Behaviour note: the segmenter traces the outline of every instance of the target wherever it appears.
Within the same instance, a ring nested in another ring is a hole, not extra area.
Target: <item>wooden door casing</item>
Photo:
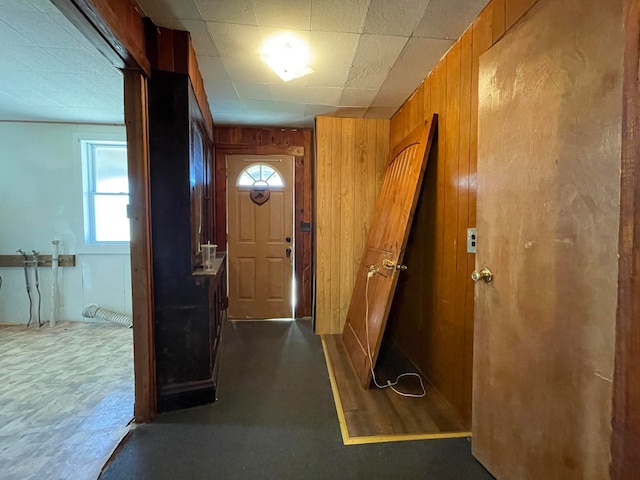
[[[366,244],[357,272],[355,284],[342,336],[353,366],[364,388],[369,388],[372,375],[371,370],[375,366],[398,276],[397,266],[402,262],[409,231],[435,131],[437,116],[433,115],[430,121],[416,129],[391,152],[390,159],[376,203],[376,207]],[[369,280],[368,274],[373,266],[376,272]],[[384,267],[383,262],[388,262],[390,268]]]
[[[612,383],[614,361],[617,294],[621,116],[622,112],[623,2],[590,0],[571,2],[540,0],[518,24],[480,59],[478,157],[478,240],[476,268],[489,267],[493,272],[493,282],[476,284],[472,430],[474,454],[497,479],[609,479]]]

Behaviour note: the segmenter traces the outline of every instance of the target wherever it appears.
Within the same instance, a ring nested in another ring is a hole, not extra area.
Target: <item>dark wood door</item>
[[[476,283],[473,400],[473,453],[497,479],[609,479],[612,382],[614,364],[618,247],[623,36],[622,2],[591,0],[568,2],[541,0],[504,38],[480,58],[477,190],[477,268],[488,267],[493,271],[493,281]]]
[[[401,265],[410,227],[428,158],[428,154],[433,138],[437,118],[434,114],[431,120],[415,130],[402,142],[392,152],[376,204],[376,208],[363,255],[358,268],[355,285],[342,336],[355,370],[364,388],[368,388],[371,381],[372,369],[375,365],[399,273],[398,267]]]

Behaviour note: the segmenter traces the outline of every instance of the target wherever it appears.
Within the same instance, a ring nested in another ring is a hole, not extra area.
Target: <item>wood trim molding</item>
[[[623,98],[620,219],[619,246],[618,305],[617,315],[611,449],[612,459],[610,472],[612,480],[635,478],[640,470],[640,451],[638,444],[640,436],[640,341],[640,269],[640,101],[640,80],[639,76],[640,62],[640,0],[627,0],[626,5]]]
[[[150,188],[149,170],[148,101],[147,80],[141,72],[133,70],[124,70],[125,121],[128,147],[128,170],[130,187],[131,237],[130,245],[131,257],[131,278],[133,318],[135,395],[134,415],[137,423],[150,421],[156,415],[156,393],[153,306],[153,276],[151,251]]]
[[[75,27],[108,59],[119,69],[128,68],[141,70],[150,75],[150,65],[145,52],[144,26],[141,17],[130,0],[52,0],[52,2]]]

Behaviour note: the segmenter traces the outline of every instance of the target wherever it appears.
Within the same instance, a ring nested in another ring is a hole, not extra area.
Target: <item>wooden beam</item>
[[[135,396],[134,415],[137,423],[150,421],[156,414],[156,397],[153,307],[153,276],[151,254],[150,191],[149,168],[148,106],[147,80],[141,72],[133,70],[124,70],[125,119],[128,149],[128,171],[130,188],[131,234],[130,244],[134,350]]]
[[[18,254],[12,255],[0,255],[0,267],[24,267],[24,258]],[[59,267],[76,267],[76,255],[59,255]],[[39,255],[38,267],[51,267],[52,263],[52,255]],[[29,266],[33,266],[33,255],[27,255],[27,262],[29,262]]]
[[[145,51],[144,25],[141,17],[130,0],[52,0],[52,2],[75,27],[117,68],[129,68],[141,70],[150,75],[150,66]]]

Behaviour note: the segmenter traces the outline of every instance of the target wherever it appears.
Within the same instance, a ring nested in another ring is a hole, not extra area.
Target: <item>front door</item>
[[[227,160],[229,290],[229,317],[239,319],[292,318],[292,300],[293,250],[293,201],[294,195],[293,156],[228,155]]]
[[[622,91],[623,21],[621,1],[586,0],[571,2],[540,0],[515,28],[480,58],[477,189],[477,268],[489,267],[494,278],[476,275],[472,442],[474,454],[498,480],[547,479],[609,479],[612,386],[618,273],[617,264]]]

